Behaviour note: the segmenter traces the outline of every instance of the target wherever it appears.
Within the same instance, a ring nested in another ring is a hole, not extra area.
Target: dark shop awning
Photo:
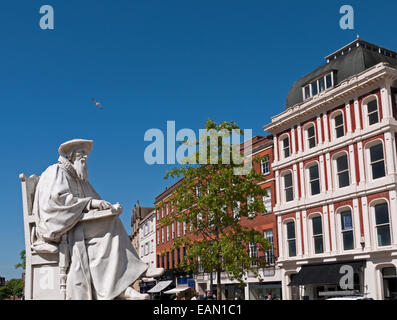
[[[290,286],[310,285],[339,284],[340,278],[346,273],[340,273],[341,267],[344,265],[348,265],[352,266],[355,272],[359,271],[364,264],[365,260],[359,260],[361,261],[346,262],[327,264],[315,264],[303,265],[301,269],[297,274],[293,276],[291,282],[287,285]]]

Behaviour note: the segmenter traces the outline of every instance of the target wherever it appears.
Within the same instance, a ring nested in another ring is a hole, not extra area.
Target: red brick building
[[[256,218],[252,220],[242,217],[241,222],[244,226],[251,227],[259,231],[273,243],[273,248],[267,251],[265,258],[269,266],[261,272],[262,276],[266,281],[262,284],[250,274],[248,274],[247,281],[248,284],[244,291],[236,287],[236,283],[230,280],[227,275],[222,273],[223,297],[232,299],[236,298],[245,299],[263,299],[267,294],[271,293],[274,298],[281,298],[281,277],[280,270],[275,268],[275,261],[278,255],[277,223],[273,210],[275,203],[275,193],[276,195],[274,174],[271,165],[274,159],[273,148],[273,137],[262,137],[256,136],[251,140],[252,148],[252,157],[259,156],[265,156],[267,160],[259,164],[254,164],[254,170],[262,173],[265,177],[266,181],[261,183],[262,188],[266,188],[268,196],[263,199],[267,212],[258,214]],[[157,267],[163,267],[168,270],[174,270],[183,257],[186,253],[184,248],[174,251],[172,249],[174,239],[189,232],[189,225],[177,222],[168,226],[161,226],[159,220],[172,212],[175,208],[175,204],[171,203],[169,200],[173,192],[178,186],[179,181],[155,198],[155,206],[163,204],[156,213],[156,247]],[[199,273],[193,276],[196,289],[200,294],[204,294],[206,290],[210,288],[211,278],[211,274]],[[249,247],[252,255],[259,256],[255,245]],[[216,275],[212,274],[212,283],[216,284]],[[185,277],[180,278],[185,281]],[[217,286],[213,284],[213,289]]]

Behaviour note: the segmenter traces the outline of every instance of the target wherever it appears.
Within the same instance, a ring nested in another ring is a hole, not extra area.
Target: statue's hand
[[[94,209],[102,210],[109,209],[113,208],[112,204],[108,202],[103,200],[99,200],[93,199],[91,202],[91,207]]]
[[[113,205],[114,210],[115,210],[119,213],[121,214],[123,210],[123,208],[121,204],[119,203],[117,203]]]

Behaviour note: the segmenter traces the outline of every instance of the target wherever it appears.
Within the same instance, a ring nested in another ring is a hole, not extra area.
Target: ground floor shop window
[[[387,300],[397,300],[397,279],[396,268],[394,267],[386,267],[382,269],[383,287],[384,299]]]
[[[281,300],[281,284],[282,283],[278,282],[277,283],[265,284],[249,284],[249,299],[252,300]]]
[[[244,288],[241,288],[236,285],[225,285],[224,288],[224,295],[226,300],[245,300],[245,297]],[[215,288],[217,287],[215,286],[214,286]]]

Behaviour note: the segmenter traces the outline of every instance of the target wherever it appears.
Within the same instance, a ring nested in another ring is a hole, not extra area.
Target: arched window
[[[279,143],[280,149],[280,158],[283,159],[288,158],[290,155],[290,142],[289,135],[287,134],[285,134],[280,137],[280,145]]]
[[[320,193],[320,180],[318,163],[316,162],[307,166],[306,170],[307,172],[307,180],[309,184],[308,191],[309,191],[309,195],[316,195]]]
[[[315,147],[316,145],[316,132],[315,127],[313,123],[310,123],[310,124],[306,126],[304,130],[305,140],[306,140],[305,143],[306,149],[310,149]]]
[[[294,198],[293,184],[292,173],[291,171],[287,171],[286,173],[282,174],[282,182],[284,193],[284,201],[287,202],[292,201]]]
[[[390,224],[389,215],[388,203],[385,201],[381,202],[378,202],[372,206],[373,208],[372,210],[375,216],[375,224],[377,240],[377,243],[379,247],[383,246],[387,246],[391,244]]]
[[[347,153],[343,152],[343,153],[337,155],[333,158],[334,162],[335,180],[334,178],[335,184],[335,188],[342,188],[350,185],[350,177],[349,170],[348,157]]]
[[[296,242],[295,227],[295,223],[294,221],[290,221],[286,223],[286,229],[288,248],[288,253],[289,257],[293,257],[296,256]]]
[[[385,161],[384,156],[383,145],[382,141],[378,140],[377,141],[366,145],[366,152],[367,162],[369,163],[368,168],[368,170],[373,181],[374,180],[383,177],[386,175],[385,166]]]
[[[341,226],[341,239],[342,237],[343,250],[350,250],[354,249],[354,241],[353,226],[352,213],[350,209],[351,208],[347,208],[345,209],[339,213]]]
[[[331,122],[333,133],[333,138],[336,139],[344,136],[345,134],[344,120],[343,113],[342,111],[337,111],[331,115]]]
[[[376,97],[373,97],[365,103],[365,107],[367,122],[369,126],[379,122],[379,113],[378,102]]]
[[[317,215],[311,218],[310,218],[312,225],[312,233],[313,243],[314,253],[317,254],[322,253],[324,252],[323,239],[323,235],[322,220],[321,215]]]

